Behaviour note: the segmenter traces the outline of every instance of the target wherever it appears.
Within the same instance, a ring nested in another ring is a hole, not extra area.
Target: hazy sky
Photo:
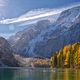
[[[13,18],[14,18],[26,13],[27,12],[34,9],[47,8],[57,8],[58,7],[59,8],[60,7],[69,5],[75,3],[79,2],[80,0],[0,0],[0,20],[10,18],[8,19]],[[11,29],[9,25],[9,27],[2,25],[4,26],[0,25],[0,37],[2,35],[8,37],[8,35],[13,34],[13,30],[15,30],[12,24],[11,27],[12,25]],[[10,30],[12,31],[7,31]]]

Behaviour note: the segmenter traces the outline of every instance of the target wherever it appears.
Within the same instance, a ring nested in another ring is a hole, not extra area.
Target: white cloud
[[[8,1],[9,0],[0,0],[0,7],[2,7],[6,6],[6,5]]]
[[[5,33],[7,34],[3,33],[0,33],[0,37],[3,37],[7,39],[11,36],[15,34],[16,33]]]
[[[62,11],[59,9],[60,10],[56,9],[58,10],[50,9],[38,9],[38,10],[37,12],[37,8],[36,10],[30,11],[27,13],[21,16],[15,18],[2,20],[1,19],[0,24],[10,24],[15,23],[22,22],[26,21],[27,22],[36,20],[41,18],[50,16],[60,13]]]
[[[76,6],[80,6],[80,3],[76,3],[76,4],[71,5],[67,7],[56,9],[48,9],[40,8],[42,9],[37,9],[27,12],[27,13],[15,18],[2,20],[1,19],[0,24],[10,24],[14,23],[25,22],[26,20],[27,23],[31,22],[29,23],[34,22],[35,22],[35,20],[46,17],[54,15],[60,13],[65,10]]]
[[[0,7],[6,6],[4,4],[0,4]]]

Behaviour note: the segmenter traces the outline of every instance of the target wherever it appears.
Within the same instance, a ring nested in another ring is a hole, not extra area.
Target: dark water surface
[[[38,68],[33,69],[31,68],[26,68],[28,69],[24,68],[0,68],[0,80],[80,80],[80,70],[78,69],[52,69],[54,70],[48,69],[46,69],[42,68],[44,69]]]

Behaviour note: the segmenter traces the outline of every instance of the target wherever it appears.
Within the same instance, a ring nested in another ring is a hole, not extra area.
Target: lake
[[[80,80],[80,70],[78,69],[53,69],[53,70],[46,68],[34,68],[36,69],[30,68],[25,69],[27,68],[0,68],[0,80]]]

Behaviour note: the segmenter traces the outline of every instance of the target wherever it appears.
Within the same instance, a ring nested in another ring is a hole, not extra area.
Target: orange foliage
[[[59,52],[57,52],[57,63],[56,64],[58,65],[56,67],[58,66],[59,67],[60,65],[63,65],[63,66],[69,66],[70,67],[72,65],[74,68],[76,66],[80,65],[80,42],[71,45],[66,45],[63,49],[59,50]],[[55,56],[51,56],[55,58]],[[74,66],[73,66],[74,65]]]

